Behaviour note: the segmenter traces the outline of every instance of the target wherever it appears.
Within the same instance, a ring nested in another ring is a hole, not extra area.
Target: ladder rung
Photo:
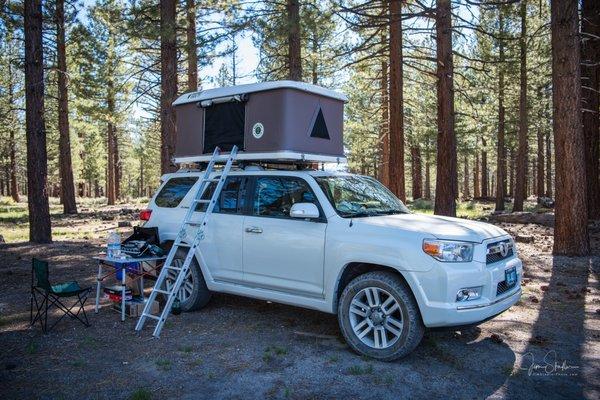
[[[155,289],[157,288],[153,289],[153,291],[164,294],[169,295],[171,292],[165,290],[159,289]]]
[[[162,317],[158,316],[152,314],[148,314],[144,313],[143,316],[144,316],[160,321]]]
[[[175,270],[180,270],[178,271],[182,270],[182,268],[171,266],[165,266],[165,268]]]
[[[210,203],[211,200],[209,199],[194,199],[193,202],[198,203]]]
[[[210,179],[206,179],[205,181],[210,182],[218,182],[222,179],[220,178],[208,178]]]

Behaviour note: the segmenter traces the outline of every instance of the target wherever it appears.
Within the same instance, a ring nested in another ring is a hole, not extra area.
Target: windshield
[[[330,202],[341,217],[347,218],[410,213],[404,204],[391,193],[391,192],[375,179],[369,177],[354,175],[348,175],[346,176],[337,176],[315,177],[317,182],[328,198]]]

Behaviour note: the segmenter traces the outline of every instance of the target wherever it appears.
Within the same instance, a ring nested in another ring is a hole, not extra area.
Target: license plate
[[[516,266],[506,270],[505,273],[505,281],[508,287],[512,287],[516,284],[517,280]]]

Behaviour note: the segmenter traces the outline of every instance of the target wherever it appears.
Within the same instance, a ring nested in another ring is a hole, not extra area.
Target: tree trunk
[[[481,170],[482,174],[481,187],[481,198],[489,198],[488,186],[489,176],[488,172],[487,153],[486,147],[487,145],[485,138],[482,137],[482,165]]]
[[[115,160],[114,147],[114,127],[111,121],[107,126],[107,167],[106,192],[108,205],[114,205],[116,202],[116,192],[115,188],[116,172]]]
[[[289,26],[288,35],[288,79],[301,82],[303,73],[302,71],[301,48],[300,16],[300,2],[297,0],[287,0],[287,4],[288,28]]]
[[[520,52],[520,85],[519,108],[519,122],[518,147],[516,165],[516,186],[514,192],[514,200],[513,211],[523,211],[523,205],[526,194],[526,175],[528,144],[528,123],[527,100],[527,49],[526,45],[527,37],[527,25],[526,20],[527,4],[527,0],[522,0],[520,6],[521,28],[521,33],[519,42]]]
[[[412,193],[413,200],[418,199],[423,197],[422,184],[422,172],[421,153],[420,149],[418,145],[412,145],[411,148],[411,155]]]
[[[424,198],[428,200],[430,200],[432,196],[431,195],[431,175],[430,166],[431,168],[430,158],[429,153],[430,155],[429,139],[427,139],[426,155],[425,160],[425,183]]]
[[[505,209],[504,202],[505,195],[504,188],[505,177],[504,170],[506,164],[505,155],[505,119],[504,96],[504,63],[505,59],[504,50],[504,23],[502,6],[500,6],[499,19],[500,30],[499,49],[498,99],[498,127],[497,150],[496,186],[496,211],[502,211]]]
[[[13,110],[10,110],[10,120],[13,125],[9,127],[9,168],[9,190],[10,195],[15,202],[19,202],[20,200],[18,189],[17,174],[16,151],[16,147],[15,130],[16,128]],[[14,85],[13,81],[14,77],[12,71],[12,63],[9,59],[8,66],[8,101],[11,106],[14,105]]]
[[[46,134],[44,116],[44,81],[42,35],[42,9],[40,0],[29,0],[24,2],[25,64],[26,121],[27,155],[27,167],[29,231],[30,241],[36,243],[48,243],[52,241],[47,182],[47,163]]]
[[[437,87],[437,125],[438,129],[437,148],[437,163],[436,188],[434,212],[439,215],[456,216],[457,181],[457,169],[456,138],[454,128],[454,99],[453,76],[452,41],[451,0],[437,0],[435,13],[436,25]]]
[[[508,190],[504,192],[509,197],[514,197],[515,181],[516,160],[516,156],[515,152],[513,148],[508,149],[509,154],[508,161],[508,166],[509,170],[507,174],[509,178],[508,181]]]
[[[176,118],[172,104],[177,95],[177,58],[176,35],[176,0],[160,0],[161,51],[161,91],[160,106],[161,112],[160,116],[161,124],[161,174],[175,171],[175,166],[172,161],[175,149],[176,137]]]
[[[63,210],[65,214],[76,214],[77,210],[73,177],[69,125],[67,79],[66,48],[65,29],[64,0],[56,0],[56,27],[57,33],[56,38],[57,42],[58,102],[58,119],[59,141],[59,167],[61,186],[61,201],[63,205]]]
[[[470,198],[469,177],[469,170],[468,155],[465,154],[464,157],[463,186],[463,200]]]
[[[139,161],[140,169],[140,177],[138,195],[139,197],[143,197],[143,192],[145,184],[144,168],[143,157],[144,158],[142,154]]]
[[[121,198],[121,189],[122,171],[122,167],[119,153],[119,149],[118,144],[119,142],[117,130],[117,126],[113,125],[113,145],[114,167],[114,183],[115,199],[117,200]]]
[[[381,114],[382,112],[380,129],[381,147],[381,158],[382,160],[380,170],[380,180],[388,189],[390,184],[389,173],[389,160],[390,156],[389,141],[389,108],[388,85],[388,63],[384,58],[382,61],[381,94]]]
[[[189,92],[197,91],[198,87],[198,77],[197,56],[196,33],[196,13],[195,0],[186,0],[186,10],[187,30],[186,28],[187,44],[188,70],[187,69],[188,90]]]
[[[552,148],[551,139],[552,135],[547,131],[546,138],[546,197],[551,198],[553,197],[553,193],[552,164]]]
[[[583,126],[585,151],[588,215],[589,219],[600,219],[600,163],[600,116],[599,112],[600,100],[600,0],[583,0],[582,11],[582,66],[581,70],[582,76],[582,87]]]
[[[544,181],[545,177],[544,168],[544,143],[542,131],[538,127],[537,136],[537,171],[538,171],[536,184],[537,188],[537,193],[538,199],[544,196]]]
[[[476,151],[476,155],[474,168],[473,179],[473,184],[474,198],[479,198],[481,195],[480,186],[479,175],[480,177],[479,162],[480,162],[479,157],[479,152]]]
[[[555,149],[556,189],[554,243],[553,255],[587,255],[589,251],[589,241],[587,223],[587,186],[580,181],[585,175],[585,159],[584,136],[582,126],[581,99],[580,42],[578,20],[578,3],[572,0],[552,0],[551,6],[552,58],[553,109],[553,125]]]
[[[406,201],[405,185],[404,162],[404,131],[403,98],[403,70],[401,9],[402,5],[400,0],[391,0],[389,3],[389,9],[390,19],[389,23],[390,39],[390,47],[389,54],[390,64],[389,103],[390,101],[389,114],[390,121],[389,130],[389,168],[390,190],[402,201]]]
[[[531,163],[531,168],[532,172],[531,177],[531,182],[525,187],[531,188],[528,192],[536,196],[538,195],[536,183],[538,173],[537,166],[537,159],[533,159]]]

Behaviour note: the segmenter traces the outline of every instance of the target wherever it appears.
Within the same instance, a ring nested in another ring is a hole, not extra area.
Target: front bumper
[[[444,327],[474,324],[483,321],[501,313],[519,301],[521,296],[522,262],[518,257],[514,256],[503,261],[488,265],[484,262],[477,261],[461,264],[445,264],[426,272],[405,274],[405,276],[414,293],[419,306],[424,324],[428,327]],[[481,287],[481,298],[476,300],[460,302],[456,302],[456,294],[460,289],[470,287]],[[517,273],[517,281],[513,287],[502,293],[498,292],[498,284],[505,280],[505,271],[514,267]]]

